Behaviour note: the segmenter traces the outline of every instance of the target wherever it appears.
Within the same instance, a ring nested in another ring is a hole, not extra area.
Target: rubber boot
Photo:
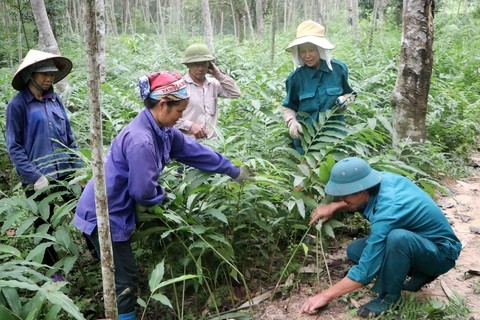
[[[136,320],[136,311],[132,311],[132,312],[124,314],[119,314],[118,316],[118,320]]]

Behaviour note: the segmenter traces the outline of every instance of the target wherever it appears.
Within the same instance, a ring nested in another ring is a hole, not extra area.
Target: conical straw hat
[[[52,59],[55,65],[59,70],[55,75],[53,83],[56,83],[61,80],[71,72],[72,66],[72,61],[68,58],[53,54],[37,50],[29,50],[23,61],[20,65],[15,74],[12,80],[12,84],[13,88],[20,91],[26,86],[26,82],[23,76],[23,71],[29,71],[30,67],[39,62],[45,61],[51,59]],[[28,76],[27,82],[29,78]]]

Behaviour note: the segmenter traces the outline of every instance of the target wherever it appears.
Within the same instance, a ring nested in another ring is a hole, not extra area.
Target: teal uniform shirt
[[[371,195],[363,214],[370,221],[371,230],[358,264],[352,267],[347,274],[347,278],[367,285],[379,272],[385,253],[386,238],[393,229],[401,229],[410,231],[433,242],[437,247],[448,259],[455,261],[459,256],[462,246],[460,241],[455,234],[442,211],[436,204],[429,195],[407,178],[393,173],[383,172],[379,192],[375,195]]]
[[[286,80],[286,96],[282,105],[295,111],[305,113],[310,117],[305,117],[297,113],[297,120],[303,120],[312,125],[312,119],[317,121],[319,113],[325,111],[334,107],[336,99],[341,95],[353,92],[353,90],[350,86],[348,80],[348,71],[347,67],[343,62],[336,60],[331,60],[332,71],[329,69],[325,61],[321,60],[320,68],[318,70],[305,66],[300,67],[291,73]]]

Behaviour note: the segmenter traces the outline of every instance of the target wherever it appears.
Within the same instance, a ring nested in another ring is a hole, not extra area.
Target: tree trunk
[[[277,12],[277,6],[278,0],[273,0],[272,3],[272,13],[271,32],[271,42],[270,55],[271,65],[274,65],[275,49],[275,37],[277,26],[276,20]]]
[[[427,106],[433,62],[433,4],[434,0],[405,0],[403,6],[403,23],[402,42],[398,75],[394,90],[392,94],[392,105],[394,109],[393,116],[393,140],[395,146],[400,139],[407,139],[413,142],[422,143],[426,140],[426,120]]]
[[[162,38],[163,47],[165,48],[167,47],[167,43],[165,25],[163,15],[163,7],[161,3],[161,0],[157,0],[157,23],[160,27],[160,30]]]
[[[204,31],[204,36],[205,42],[208,47],[212,53],[215,53],[215,48],[214,43],[212,26],[211,21],[210,9],[209,4],[209,0],[202,0],[202,12]]]
[[[262,0],[256,0],[255,3],[256,25],[257,33],[260,39],[262,39],[264,35],[264,24],[263,5]]]
[[[359,9],[358,0],[351,0],[352,16],[352,30],[354,39],[356,43],[360,43],[361,38],[360,40],[359,23]]]
[[[249,28],[252,40],[255,41],[255,33],[253,27],[252,18],[251,20],[250,9],[247,0],[244,0],[244,2],[245,8],[244,6],[245,15],[247,16],[247,20],[244,22],[248,24],[248,28]]]
[[[92,152],[92,161],[95,195],[95,205],[97,214],[98,232],[101,255],[102,278],[105,312],[106,317],[112,319],[117,319],[114,268],[107,200],[104,168],[103,163],[103,146],[102,119],[100,97],[100,67],[98,63],[98,58],[103,54],[99,51],[105,48],[104,44],[99,44],[100,41],[104,41],[104,36],[98,35],[104,28],[98,29],[98,26],[105,22],[101,20],[105,16],[97,14],[98,3],[94,0],[86,0],[87,8],[85,16],[86,25],[87,78],[88,94],[90,117],[90,141]]]
[[[43,0],[32,0],[30,1],[33,13],[39,36],[38,41],[38,45],[40,50],[54,54],[60,55],[60,51],[58,45],[51,28],[48,16],[47,15],[45,4]],[[68,81],[65,77],[64,79],[56,84],[57,91],[62,93],[68,89],[69,85]]]
[[[97,61],[99,68],[100,84],[103,84],[105,82],[106,72],[106,61],[105,54],[106,50],[105,43],[105,35],[106,31],[105,18],[105,5],[104,0],[96,0],[96,28],[97,42],[98,50]]]

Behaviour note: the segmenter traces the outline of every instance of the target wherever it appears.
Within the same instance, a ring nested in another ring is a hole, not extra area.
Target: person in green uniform
[[[337,99],[343,107],[353,100],[356,94],[349,84],[348,77],[348,68],[344,63],[338,60],[331,59],[331,50],[335,47],[325,36],[325,27],[311,20],[303,21],[298,27],[296,39],[285,49],[290,52],[296,69],[286,78],[286,96],[282,104],[285,107],[283,117],[288,127],[295,149],[301,154],[305,153],[301,146],[300,136],[303,132],[302,127],[299,121],[303,121],[311,125],[314,121],[318,121],[319,113],[335,107]],[[332,118],[340,123],[344,123],[344,116],[340,114]]]
[[[340,161],[332,168],[331,175],[325,189],[326,193],[336,197],[338,201],[316,208],[311,217],[310,226],[318,220],[326,221],[337,211],[359,211],[370,223],[370,233],[367,237],[354,240],[347,248],[347,257],[356,264],[350,269],[345,277],[333,286],[309,298],[302,306],[301,313],[313,314],[334,299],[368,284],[375,278],[374,290],[379,296],[361,306],[357,312],[361,316],[366,317],[380,314],[394,304],[400,297],[402,290],[417,291],[424,285],[453,268],[462,248],[461,243],[450,226],[444,214],[429,195],[407,178],[393,173],[375,171],[365,160],[358,158],[347,158]]]

